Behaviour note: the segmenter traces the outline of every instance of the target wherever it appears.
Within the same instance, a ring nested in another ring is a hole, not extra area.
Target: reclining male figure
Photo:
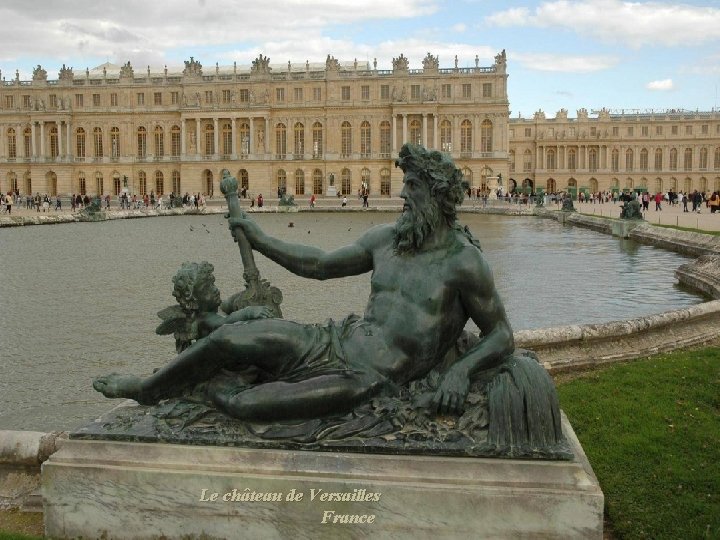
[[[228,415],[247,420],[269,421],[311,418],[347,413],[373,396],[393,392],[398,386],[423,377],[440,364],[455,345],[470,317],[481,330],[481,340],[444,372],[429,407],[441,413],[462,413],[473,375],[498,365],[514,350],[512,331],[486,262],[476,241],[456,223],[456,206],[461,204],[467,185],[449,157],[409,143],[402,148],[396,163],[404,172],[402,192],[403,212],[396,223],[375,226],[350,245],[328,253],[318,248],[291,244],[266,235],[256,223],[246,218],[230,218],[230,227],[241,227],[252,248],[299,276],[323,280],[372,272],[370,294],[363,318],[350,317],[337,325],[310,325],[268,318],[224,324],[180,353],[176,358],[147,378],[113,374],[95,380],[94,387],[108,397],[129,397],[147,405],[179,394],[188,384],[211,380],[223,370],[236,371],[256,367],[260,377],[253,386],[209,383],[208,396]]]

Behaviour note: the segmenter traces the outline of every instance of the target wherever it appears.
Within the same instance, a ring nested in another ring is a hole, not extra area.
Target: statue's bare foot
[[[93,387],[104,395],[109,398],[128,398],[138,400],[141,388],[141,378],[133,375],[125,375],[114,373],[98,378],[93,382]]]

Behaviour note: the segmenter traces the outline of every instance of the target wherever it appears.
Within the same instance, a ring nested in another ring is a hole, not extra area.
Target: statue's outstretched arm
[[[322,280],[332,278],[343,277],[361,274],[372,270],[372,247],[378,234],[376,230],[372,229],[353,244],[328,252],[316,247],[290,243],[268,235],[253,221],[241,218],[230,218],[229,223],[230,227],[242,227],[249,242],[254,249],[295,274],[305,277]]]

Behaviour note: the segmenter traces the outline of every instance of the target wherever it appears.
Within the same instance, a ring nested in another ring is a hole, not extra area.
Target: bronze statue
[[[363,317],[351,315],[339,322],[304,324],[269,317],[267,309],[222,317],[216,314],[219,296],[209,272],[204,280],[192,275],[188,279],[203,286],[186,286],[176,294],[212,315],[196,315],[195,342],[148,378],[114,374],[96,379],[94,387],[108,397],[132,398],[142,404],[155,404],[164,399],[180,396],[190,386],[203,383],[204,399],[231,417],[250,422],[292,422],[341,416],[389,396],[412,393],[413,409],[422,408],[430,415],[462,415],[474,380],[485,379],[490,422],[488,439],[498,447],[526,446],[526,453],[537,451],[539,438],[551,445],[563,440],[559,422],[559,409],[551,380],[535,359],[514,353],[513,334],[488,265],[476,239],[456,221],[456,208],[462,201],[468,184],[448,156],[406,143],[395,164],[403,170],[403,212],[396,223],[374,226],[352,244],[329,253],[315,247],[290,244],[266,234],[246,216],[229,217],[229,226],[255,250],[299,276],[323,280],[372,272],[370,296]],[[467,319],[472,319],[481,331],[480,339],[463,332]]]
[[[638,198],[637,198],[626,201],[624,205],[621,205],[620,219],[633,220],[643,220],[642,209],[641,204]]]

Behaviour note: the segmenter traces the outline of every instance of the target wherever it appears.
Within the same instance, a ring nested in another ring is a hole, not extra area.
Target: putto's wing
[[[178,332],[186,332],[187,330],[188,317],[184,310],[179,306],[175,305],[176,306],[171,306],[159,311],[157,315],[163,320],[154,331],[159,335],[166,335]]]

